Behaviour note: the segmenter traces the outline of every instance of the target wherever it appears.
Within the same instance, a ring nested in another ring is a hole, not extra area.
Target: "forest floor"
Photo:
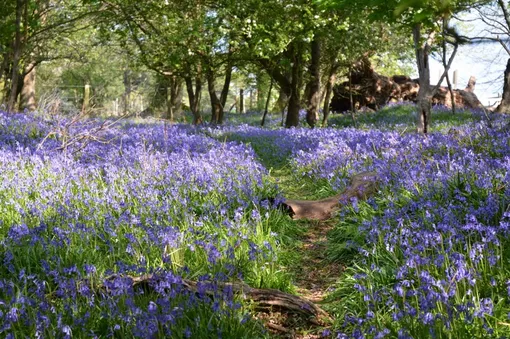
[[[294,284],[298,295],[312,302],[323,309],[327,309],[329,303],[327,296],[346,267],[340,263],[331,261],[326,256],[328,245],[328,234],[334,227],[334,219],[324,221],[312,220],[293,220],[294,225],[302,232],[294,233],[295,243],[289,255],[293,260],[286,262],[286,268],[293,278]],[[267,325],[269,321],[272,334],[279,338],[293,338],[308,339],[329,337],[329,323],[315,324],[309,322],[296,316],[275,312],[267,315],[259,315]],[[263,161],[265,166],[269,168],[273,178],[278,184],[283,194],[286,199],[316,200],[331,196],[335,193],[323,188],[324,186],[300,177],[281,166],[269,167],[273,164]]]

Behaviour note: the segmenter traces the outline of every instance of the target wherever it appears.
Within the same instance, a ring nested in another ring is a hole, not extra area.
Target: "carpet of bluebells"
[[[102,142],[72,136],[83,136],[86,129],[101,125],[88,122],[67,123],[60,119],[48,119],[35,115],[0,113],[0,337],[82,337],[133,336],[142,338],[159,337],[250,337],[261,333],[261,326],[253,321],[228,289],[217,287],[216,283],[241,279],[251,285],[285,289],[285,278],[280,279],[275,264],[276,239],[267,221],[278,213],[271,205],[278,200],[276,186],[267,180],[267,172],[256,160],[252,149],[237,143],[223,143],[198,133],[194,127],[126,123],[97,132]],[[132,278],[151,273],[150,290],[134,287]],[[199,294],[185,289],[183,278],[198,281]]]
[[[481,112],[464,112],[451,117],[455,124],[443,123],[427,136],[404,132],[412,129],[412,104],[394,109],[385,107],[378,121],[375,113],[371,113],[361,122],[364,129],[296,129],[271,131],[247,126],[233,128],[229,131],[239,139],[253,143],[268,142],[263,149],[288,157],[292,171],[314,180],[325,180],[335,191],[344,188],[353,174],[368,171],[375,171],[380,176],[380,193],[367,201],[352,201],[350,206],[341,211],[335,228],[329,235],[331,259],[350,263],[329,299],[333,304],[331,311],[337,318],[337,338],[510,338],[510,130],[507,118],[499,116],[489,125]],[[436,108],[432,117],[445,119],[446,110]],[[337,121],[347,120],[349,116],[334,117]],[[380,129],[373,128],[373,122],[379,123]],[[407,114],[402,120],[402,108]]]
[[[91,125],[73,125],[65,136],[49,133],[56,129],[54,120],[32,115],[0,115],[0,336],[5,337],[144,337],[201,338],[205,337],[250,338],[267,336],[261,325],[249,317],[250,310],[227,289],[218,287],[222,281],[242,280],[253,286],[292,290],[289,279],[278,265],[279,235],[288,219],[275,208],[282,193],[261,163],[285,164],[294,176],[316,181],[336,191],[345,187],[353,174],[372,170],[380,176],[379,193],[365,201],[352,201],[340,211],[329,237],[328,257],[348,266],[330,294],[328,310],[336,319],[332,329],[323,334],[341,338],[510,338],[510,131],[503,116],[489,126],[482,116],[465,112],[455,117],[455,129],[444,123],[426,137],[409,132],[400,122],[384,117],[379,129],[373,115],[359,128],[278,129],[279,116],[269,119],[269,129],[231,123],[222,127],[122,123],[101,133],[104,142],[65,141]],[[132,277],[151,273],[150,289],[134,287]],[[183,278],[198,281],[199,294],[186,290]]]

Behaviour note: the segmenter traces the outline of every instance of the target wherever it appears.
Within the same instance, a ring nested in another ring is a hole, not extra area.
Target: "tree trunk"
[[[199,108],[200,99],[200,95],[202,87],[202,82],[199,76],[197,74],[195,81],[195,90],[193,87],[193,82],[191,76],[185,77],[185,81],[190,105],[190,109],[193,115],[193,124],[196,125],[201,124],[203,121]]]
[[[223,119],[222,108],[220,100],[217,95],[215,91],[215,78],[214,73],[210,68],[207,72],[207,77],[208,91],[210,99],[211,105],[211,118],[210,122],[213,124],[221,124]]]
[[[20,73],[19,70],[19,61],[20,63],[22,45],[21,38],[21,23],[24,1],[22,0],[16,0],[16,21],[15,34],[14,51],[13,55],[11,83],[10,89],[10,93],[7,106],[7,112],[13,112],[15,108],[18,95],[18,91],[17,91]]]
[[[36,70],[35,63],[31,61],[25,68],[23,82],[23,86],[21,91],[21,95],[20,99],[21,103],[21,110],[35,111],[37,107],[35,94],[36,86]]]
[[[445,34],[448,23],[446,19],[443,19],[443,42],[442,40],[443,66],[445,70],[446,74],[447,75],[445,75],[449,92],[451,101],[451,104],[452,114],[455,114],[456,109],[455,102],[455,98],[452,86],[448,72],[449,68],[447,64],[446,55],[447,50],[446,41],[446,36]]]
[[[7,104],[9,88],[8,84],[9,78],[9,71],[10,57],[8,53],[3,53],[2,56],[2,62],[0,66],[0,82],[3,82],[2,95],[2,100],[0,103],[4,103]]]
[[[273,108],[273,111],[283,113],[283,112],[287,106],[289,98],[285,90],[282,86],[280,86],[279,95],[277,100]]]
[[[496,112],[501,113],[510,113],[510,59],[508,59],[506,68],[504,74],[504,82],[502,98],[500,103],[496,109]]]
[[[82,114],[86,114],[88,112],[90,105],[90,87],[89,83],[86,83],[84,87],[83,101],[82,108]]]
[[[286,128],[295,127],[299,126],[299,113],[301,106],[300,94],[301,84],[301,62],[302,64],[301,56],[301,52],[299,48],[293,47],[292,49],[293,51],[292,76],[290,96],[288,106],[288,110],[285,125]]]
[[[266,102],[263,117],[261,122],[261,126],[264,126],[266,117],[267,115],[270,101],[272,89],[273,87],[273,83],[274,81],[272,77],[271,80],[270,85]]]
[[[226,70],[224,84],[221,93],[220,98],[220,102],[222,109],[222,113],[225,109],[225,107],[229,91],[229,87],[231,82],[233,66],[230,64],[228,64]]]
[[[416,58],[419,74],[419,82],[420,86],[417,99],[417,131],[420,133],[427,134],[429,129],[430,122],[431,104],[430,75],[429,61],[430,43],[433,37],[430,35],[428,40],[424,42],[422,41],[421,30],[421,24],[417,24],[413,26],[413,36],[416,52]]]
[[[307,109],[306,120],[310,127],[314,127],[318,119],[318,109],[320,102],[320,67],[321,47],[320,42],[318,37],[315,37],[311,43],[311,59],[310,70],[311,78],[309,84],[309,89],[307,101],[308,106]]]
[[[263,95],[268,88],[266,83],[265,78],[263,73],[258,73],[256,77],[256,81],[257,93],[258,93],[257,97],[256,110],[259,111],[264,111],[265,109],[265,103],[267,102],[267,98]]]
[[[250,93],[249,110],[252,111],[254,110],[254,102],[258,101],[257,100],[257,94],[256,89],[252,87],[250,90]]]
[[[166,119],[170,121],[170,122],[174,122],[175,117],[181,114],[182,110],[182,80],[175,76],[170,76],[167,89],[167,110]]]
[[[336,74],[339,67],[338,63],[335,63],[331,68],[329,75],[328,81],[326,86],[324,103],[323,110],[323,116],[322,127],[327,127],[327,123],[330,111],[331,95],[332,97],[333,88],[336,81]]]
[[[294,86],[293,87],[293,91],[289,99],[288,106],[288,110],[285,125],[286,128],[295,127],[299,126],[299,111],[301,107],[300,96],[298,92],[300,90]]]
[[[353,97],[352,82],[352,67],[350,64],[349,67],[348,79],[349,83],[349,99],[351,115],[354,112],[355,108]]]
[[[244,112],[244,89],[241,88],[240,90],[239,105],[239,113],[243,114]]]
[[[123,80],[124,88],[124,93],[122,97],[123,101],[123,114],[128,114],[130,108],[130,104],[131,84],[131,79],[130,75],[131,71],[126,69],[127,70],[124,70]]]

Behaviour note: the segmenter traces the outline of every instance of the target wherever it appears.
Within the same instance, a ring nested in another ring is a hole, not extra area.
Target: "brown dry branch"
[[[325,199],[312,201],[304,200],[286,200],[283,204],[294,219],[301,219],[324,220],[331,218],[332,214],[343,205],[350,202],[353,198],[360,199],[365,199],[377,192],[378,176],[375,172],[363,172],[352,177],[350,185],[340,194]]]
[[[272,312],[279,311],[285,313],[290,313],[299,315],[311,323],[317,325],[323,325],[331,322],[330,316],[323,310],[313,303],[301,297],[287,293],[274,289],[263,289],[253,288],[242,282],[231,282],[229,283],[217,282],[209,284],[203,281],[201,286],[195,281],[184,279],[182,281],[182,287],[186,290],[193,293],[204,293],[213,297],[218,290],[230,290],[236,295],[243,299],[255,303],[255,311]],[[113,275],[104,280],[112,280],[118,278],[126,278],[131,279],[133,288],[147,291],[154,292],[153,286],[156,286],[159,279],[157,275],[147,274],[141,276]],[[102,285],[98,289],[108,292],[107,286]],[[208,284],[212,287],[207,288]]]
[[[61,145],[54,150],[66,152],[73,146],[73,154],[80,152],[91,142],[96,142],[105,144],[110,143],[113,139],[104,138],[102,135],[128,116],[129,114],[123,115],[113,120],[105,120],[99,124],[93,121],[88,121],[86,113],[80,113],[69,119],[62,118],[57,120],[56,125],[43,139],[39,144],[37,148],[38,150],[42,148],[45,142],[50,138],[57,138],[60,142]],[[78,126],[78,124],[82,124],[79,131],[74,133],[70,131],[72,128]],[[88,126],[83,126],[84,122]]]

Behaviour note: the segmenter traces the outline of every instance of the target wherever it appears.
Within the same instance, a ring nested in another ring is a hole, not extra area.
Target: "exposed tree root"
[[[325,199],[312,201],[304,200],[286,200],[283,204],[285,209],[289,211],[293,219],[302,219],[325,220],[331,218],[333,212],[339,209],[342,205],[350,202],[352,198],[365,199],[373,194],[377,191],[378,175],[374,172],[363,172],[352,177],[350,185],[340,194]]]
[[[219,290],[230,290],[236,295],[255,303],[256,310],[266,312],[279,311],[283,313],[290,313],[297,314],[301,316],[312,324],[321,325],[330,322],[331,319],[326,312],[313,303],[301,297],[297,296],[274,289],[261,289],[253,288],[242,282],[222,283],[211,283],[209,288],[207,281],[200,284],[192,280],[182,279],[182,286],[184,289],[194,293],[200,293],[212,296]],[[117,278],[127,278],[131,280],[133,288],[154,292],[154,288],[160,279],[157,275],[148,274],[140,276],[113,275],[105,279],[111,281]],[[102,284],[101,290],[108,292],[108,288]]]

